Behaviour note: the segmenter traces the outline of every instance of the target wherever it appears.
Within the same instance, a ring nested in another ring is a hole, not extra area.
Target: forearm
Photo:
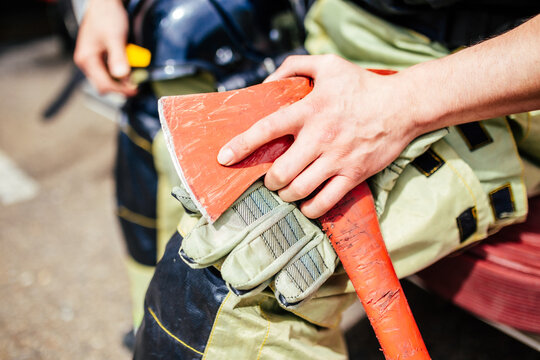
[[[408,84],[405,89],[408,93],[408,98],[414,100],[409,109],[409,117],[418,133],[416,135],[447,126],[531,110],[540,109],[540,16],[537,16],[521,26],[505,34],[441,59],[413,66],[399,74],[404,84]]]

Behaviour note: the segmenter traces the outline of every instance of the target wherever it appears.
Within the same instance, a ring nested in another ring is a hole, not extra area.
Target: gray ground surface
[[[114,204],[112,172],[115,143],[115,124],[87,108],[79,92],[53,122],[45,123],[38,116],[47,103],[58,91],[69,76],[70,62],[59,57],[59,47],[53,38],[32,43],[0,50],[0,150],[39,184],[40,192],[33,199],[9,205],[0,205],[0,359],[130,359],[130,354],[121,345],[123,335],[130,327],[130,308],[128,284],[123,263],[124,250],[116,221],[113,215]],[[448,303],[410,284],[405,284],[405,291],[433,359],[539,359],[539,354]],[[383,359],[368,322],[364,318],[346,334],[353,359]],[[0,173],[0,186],[5,175]]]
[[[5,154],[39,184],[39,194],[33,199],[9,205],[0,205],[0,359],[128,359],[131,355],[121,347],[122,336],[130,328],[130,307],[127,280],[122,259],[124,251],[117,224],[113,215],[113,192],[112,169],[114,157],[115,124],[84,107],[81,94],[77,94],[53,122],[43,123],[39,114],[50,99],[54,97],[69,76],[70,70],[69,62],[59,57],[59,46],[53,38],[4,50],[0,55],[0,150]]]

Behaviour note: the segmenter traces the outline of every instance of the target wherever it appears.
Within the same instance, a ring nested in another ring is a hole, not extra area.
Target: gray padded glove
[[[184,240],[180,249],[180,256],[191,268],[201,268],[213,265],[220,266],[222,276],[234,293],[240,296],[249,296],[260,292],[274,281],[274,291],[277,299],[285,307],[294,307],[314,294],[319,287],[332,275],[339,259],[326,236],[318,226],[304,216],[294,204],[283,202],[275,193],[270,191],[259,181],[249,188],[214,224],[210,224],[203,218]]]

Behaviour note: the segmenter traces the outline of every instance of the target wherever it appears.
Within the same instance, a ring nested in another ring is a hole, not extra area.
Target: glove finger
[[[246,238],[259,223],[262,219],[249,224],[238,214],[238,204],[242,204],[245,198],[262,186],[262,182],[258,182],[253,185],[213,224],[209,224],[207,220],[202,218],[192,231],[184,238],[180,250],[180,254],[183,260],[190,266],[194,268],[200,268],[209,266],[217,262],[224,257],[236,246]]]
[[[186,211],[190,214],[200,214],[200,212],[188,193],[183,186],[174,186],[171,193],[182,205]]]
[[[228,220],[225,227],[223,222],[209,224],[205,218],[201,218],[195,227],[183,240],[179,253],[183,260],[190,266],[194,268],[201,268],[209,266],[228,254],[248,233],[245,224],[241,222],[229,213],[225,212],[222,216]]]
[[[324,234],[320,234],[317,239],[315,239],[291,260],[275,277],[275,294],[276,298],[281,305],[286,308],[293,308],[297,307],[304,301],[312,297],[324,282],[333,274],[339,260],[329,240]]]
[[[237,246],[226,259],[221,269],[223,278],[238,290],[248,290],[271,278],[281,269],[316,236],[315,229],[308,229],[300,224],[295,212],[291,212],[270,227],[264,224],[261,225],[267,229],[256,237]]]
[[[249,290],[258,286],[272,277],[288,263],[298,252],[318,235],[322,234],[322,230],[300,213],[294,204],[285,203],[275,194],[262,185],[258,190],[254,192],[243,203],[238,204],[237,211],[247,224],[253,221],[263,214],[264,218],[248,237],[230,253],[225,260],[221,269],[223,278],[234,288],[238,290]]]

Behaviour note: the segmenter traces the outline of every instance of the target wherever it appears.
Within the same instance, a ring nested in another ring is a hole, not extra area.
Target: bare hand
[[[78,36],[74,56],[74,61],[100,93],[115,92],[130,96],[136,94],[136,87],[128,81],[130,69],[125,51],[128,28],[127,14],[120,0],[91,0],[82,22]]]
[[[272,190],[279,190],[279,195],[285,202],[297,201],[315,195],[301,205],[302,213],[311,218],[317,218],[329,210],[349,191],[370,176],[381,170],[397,157],[406,146],[417,134],[403,110],[413,106],[403,100],[404,88],[398,80],[399,74],[388,76],[376,75],[333,55],[317,56],[295,56],[288,58],[282,66],[265,81],[271,81],[293,76],[305,76],[314,79],[314,89],[305,98],[259,121],[245,132],[237,136],[222,148],[217,160],[224,165],[231,165],[243,159],[259,147],[273,139],[290,134],[296,139],[287,152],[276,160],[265,176],[265,185]]]

